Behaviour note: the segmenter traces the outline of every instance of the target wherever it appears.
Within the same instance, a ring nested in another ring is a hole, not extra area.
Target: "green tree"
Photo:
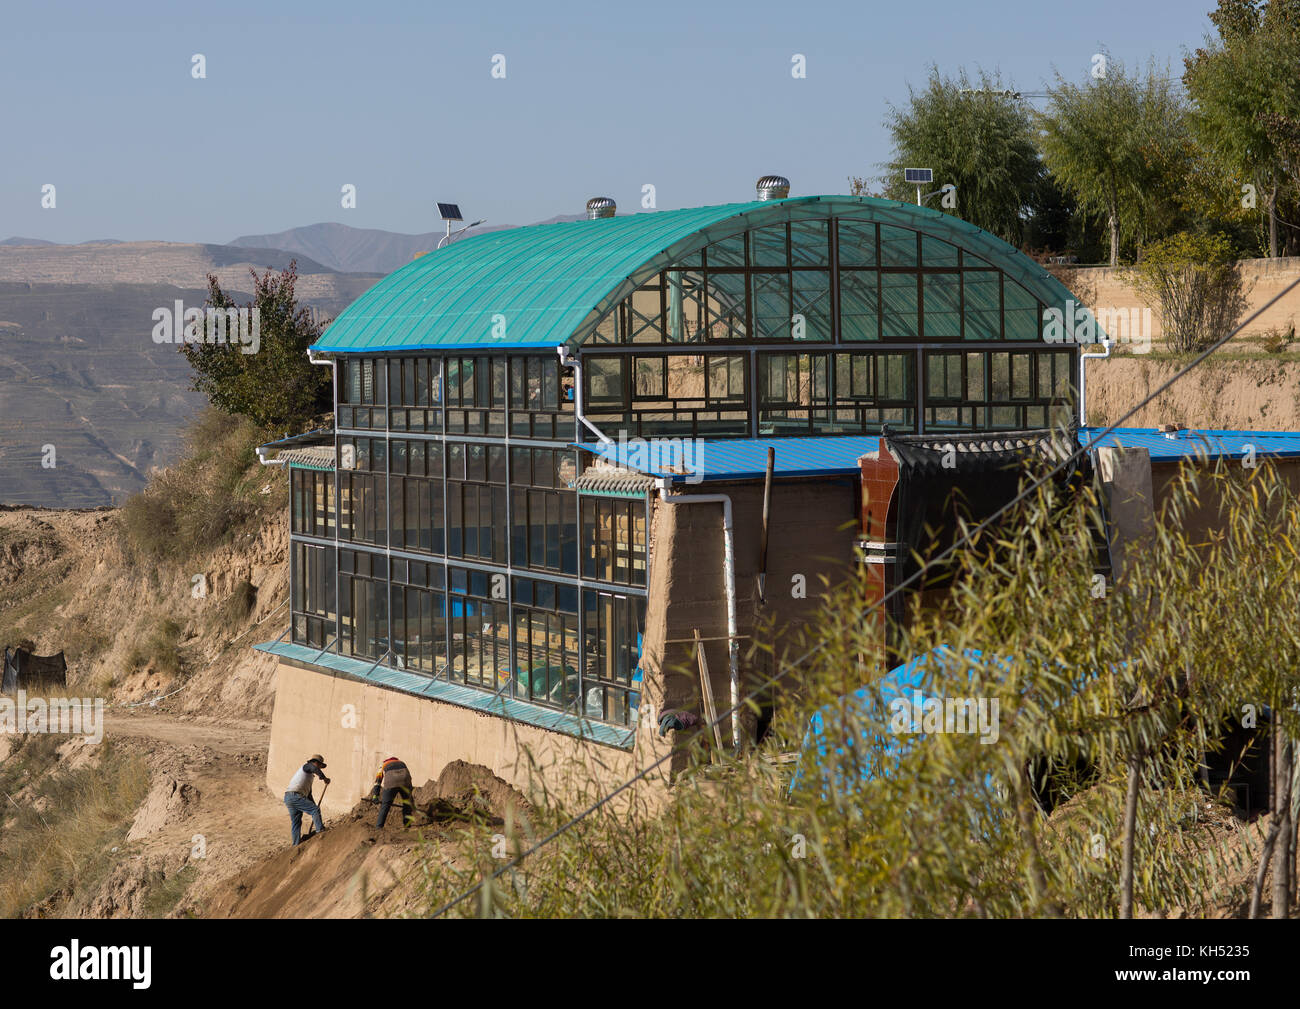
[[[1230,241],[1224,236],[1181,233],[1152,244],[1134,272],[1134,285],[1145,298],[1158,304],[1166,341],[1177,352],[1192,352],[1201,350],[1228,334],[1247,306],[1243,278]]]
[[[1184,176],[1193,158],[1188,133],[1186,102],[1167,77],[1157,73],[1152,63],[1143,74],[1129,74],[1119,61],[1107,58],[1082,87],[1058,76],[1055,86],[1049,89],[1048,108],[1040,115],[1041,145],[1046,168],[1075,199],[1082,211],[1103,215],[1110,235],[1109,264],[1118,265],[1122,239],[1134,238],[1139,247],[1174,225]]]
[[[1220,0],[1219,8],[1210,16],[1219,34],[1185,61],[1184,83],[1197,108],[1192,118],[1193,130],[1220,169],[1225,182],[1252,188],[1236,195],[1246,209],[1253,209],[1256,189],[1262,197],[1267,221],[1268,256],[1279,256],[1281,208],[1300,206],[1297,172],[1300,167],[1300,9],[1298,0],[1276,0],[1262,5],[1244,0]],[[1299,236],[1293,225],[1288,230],[1288,249]]]
[[[306,350],[319,337],[322,326],[296,298],[296,260],[277,276],[270,271],[260,276],[250,269],[254,287],[253,301],[245,306],[251,324],[256,327],[256,340],[238,344],[188,340],[180,348],[192,367],[192,388],[206,395],[213,405],[230,414],[247,416],[260,426],[279,430],[295,428],[331,408],[331,375],[328,369],[310,364]],[[221,312],[238,309],[235,301],[222,289],[215,275],[208,275],[208,312]]]
[[[932,167],[936,186],[956,185],[956,207],[944,208],[1016,245],[1023,237],[1025,219],[1043,172],[1034,141],[1032,119],[1021,101],[994,76],[981,72],[976,86],[962,69],[955,78],[945,77],[933,66],[926,86],[920,90],[909,89],[908,102],[900,108],[891,105],[885,119],[895,150],[880,180],[887,198],[914,200],[914,188],[903,180],[906,167]]]

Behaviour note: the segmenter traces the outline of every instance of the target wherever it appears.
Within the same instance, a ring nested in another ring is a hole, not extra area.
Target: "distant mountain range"
[[[410,235],[324,223],[267,235],[242,237],[229,244],[99,241],[63,245],[19,236],[0,241],[0,503],[87,508],[121,501],[144,486],[152,469],[174,461],[183,430],[204,401],[191,387],[190,366],[174,347],[152,341],[153,312],[181,300],[186,307],[202,307],[209,273],[240,302],[252,292],[250,271],[280,270],[297,260],[297,298],[327,318],[338,314],[382,276],[410,262],[417,253],[431,251],[445,232]],[[46,447],[57,449],[57,466],[44,465]],[[506,228],[482,226],[465,236]],[[582,219],[572,214],[539,224]]]
[[[320,223],[265,235],[241,236],[228,244],[239,247],[276,249],[300,254],[336,271],[388,274],[410,262],[418,253],[432,251],[445,236],[446,230],[421,234],[404,234],[375,229],[363,229],[337,223]],[[461,237],[466,237],[512,228],[517,225],[480,225]],[[561,215],[539,223],[581,220],[585,215]]]
[[[0,240],[0,247],[22,247],[61,250],[59,257],[70,266],[79,260],[66,254],[77,249],[122,245],[138,250],[146,248],[199,249],[217,265],[227,265],[232,261],[229,253],[218,251],[229,247],[240,251],[233,254],[239,262],[265,262],[265,266],[280,269],[292,258],[297,258],[299,275],[330,272],[386,275],[408,263],[419,253],[432,251],[445,236],[445,230],[419,234],[405,234],[376,229],[365,229],[332,222],[309,225],[271,234],[241,236],[224,245],[187,243],[133,242],[105,239],[65,245],[35,238],[15,237]],[[452,240],[517,227],[516,225],[482,225]],[[536,223],[545,224],[584,219],[584,215],[560,215]],[[11,268],[2,278],[35,281],[35,277],[14,275]],[[159,278],[155,276],[148,279],[120,278],[115,282],[156,282]],[[192,284],[196,278],[189,275],[183,282]],[[81,282],[91,279],[80,275]]]
[[[215,274],[223,286],[235,291],[252,291],[250,271],[283,270],[296,258],[300,296],[354,297],[381,275],[344,274],[299,253],[270,248],[245,248],[237,246],[157,242],[82,243],[77,245],[35,244],[19,245],[11,241],[0,244],[0,280],[36,284],[171,284],[187,288],[206,286],[206,275]]]

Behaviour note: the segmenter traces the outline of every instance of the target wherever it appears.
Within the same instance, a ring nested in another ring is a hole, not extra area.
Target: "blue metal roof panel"
[[[786,478],[855,474],[860,472],[858,458],[879,448],[880,435],[816,437],[781,437],[754,439],[651,439],[635,439],[607,444],[581,443],[577,446],[617,465],[656,477],[670,477],[676,481],[760,479],[765,475],[768,446],[775,450],[774,477]]]
[[[575,443],[576,446],[613,464],[658,478],[670,478],[675,482],[760,479],[765,475],[767,447],[775,449],[774,476],[783,479],[854,474],[860,472],[859,458],[878,449],[880,435],[812,437],[777,437],[754,439],[634,439],[609,443]],[[1257,457],[1300,457],[1300,432],[1270,432],[1214,430],[1187,430],[1168,435],[1152,428],[1121,428],[1102,439],[1097,445],[1147,449],[1153,461],[1165,461],[1203,456],[1209,459],[1242,458],[1253,448]],[[1079,443],[1084,447],[1104,428],[1080,428]]]
[[[1152,428],[1121,428],[1103,437],[1098,446],[1117,446],[1146,449],[1153,461],[1167,461],[1202,456],[1210,460],[1223,458],[1236,459],[1244,457],[1253,449],[1256,456],[1281,458],[1300,457],[1300,432],[1191,429],[1168,433]],[[1080,428],[1079,439],[1085,445],[1098,435],[1104,428]]]

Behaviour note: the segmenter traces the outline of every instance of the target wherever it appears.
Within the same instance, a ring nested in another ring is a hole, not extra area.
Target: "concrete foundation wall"
[[[280,797],[295,771],[313,752],[324,755],[331,784],[326,795],[325,812],[335,814],[347,811],[369,791],[382,759],[395,755],[407,763],[416,786],[436,777],[449,762],[459,759],[483,765],[527,795],[537,796],[537,778],[544,780],[547,788],[571,803],[582,801],[595,784],[605,789],[631,778],[637,769],[633,752],[581,741],[573,737],[319,671],[280,662],[267,768],[267,788]],[[538,767],[538,776],[530,775],[529,755]]]

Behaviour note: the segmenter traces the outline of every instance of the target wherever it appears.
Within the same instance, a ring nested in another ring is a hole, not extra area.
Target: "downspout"
[[[574,374],[574,395],[575,411],[578,421],[596,435],[601,442],[608,445],[614,442],[585,417],[583,405],[583,395],[584,385],[582,371],[579,357],[570,354],[569,346],[561,343],[557,348],[561,366],[571,368]]]
[[[1086,400],[1086,373],[1087,361],[1091,359],[1109,359],[1112,343],[1111,339],[1106,339],[1102,341],[1103,351],[1099,353],[1088,353],[1081,350],[1079,366],[1079,418],[1081,427],[1087,427]]]
[[[336,361],[332,359],[317,359],[314,355],[313,350],[309,347],[307,354],[310,363],[314,365],[330,366],[332,370],[332,396],[337,395],[337,387],[336,383],[337,373]],[[260,446],[256,449],[260,464],[268,466],[284,466],[284,461],[277,459],[268,459],[265,454],[267,446]]]
[[[670,480],[662,477],[658,482],[661,500],[673,505],[719,503],[723,505],[724,549],[724,574],[727,614],[732,740],[736,751],[741,747],[739,676],[733,518],[731,497],[724,494],[674,494],[670,492]]]
[[[319,360],[310,346],[306,354],[312,365],[327,365],[331,367],[331,413],[334,418],[335,437],[334,448],[335,463],[332,476],[334,507],[333,537],[334,541],[334,585],[335,623],[333,644],[337,650],[341,641],[342,619],[342,608],[339,591],[341,582],[339,572],[340,565],[341,495],[340,476],[338,470],[339,451],[337,406],[339,395],[337,376],[337,356]],[[390,505],[387,499],[386,486],[385,518],[386,532],[386,543],[392,537],[387,528]],[[389,424],[389,412],[386,408],[385,424]],[[391,574],[391,558],[387,571]],[[392,638],[390,629],[389,642],[391,647]]]

